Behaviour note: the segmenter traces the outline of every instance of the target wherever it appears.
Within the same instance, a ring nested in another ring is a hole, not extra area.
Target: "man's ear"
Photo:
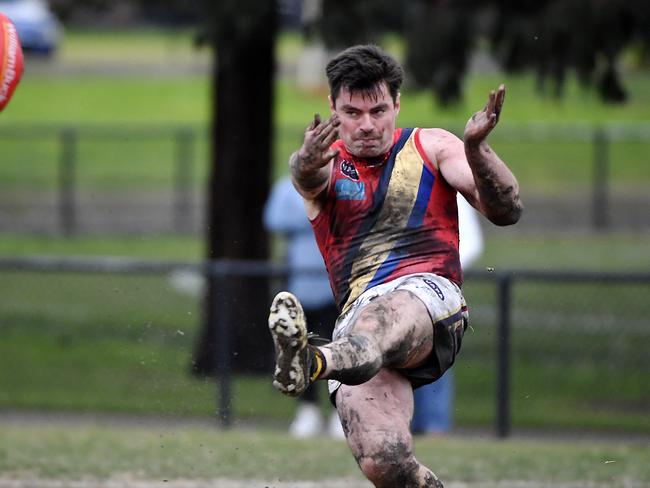
[[[335,113],[336,109],[335,107],[335,103],[331,95],[328,95],[328,99],[330,108],[330,111],[332,114]]]
[[[400,98],[401,94],[402,93],[398,92],[394,103],[395,108],[396,116],[399,114],[400,108]]]

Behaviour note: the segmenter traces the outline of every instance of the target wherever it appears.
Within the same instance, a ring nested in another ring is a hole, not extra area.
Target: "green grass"
[[[89,482],[122,476],[124,480],[148,480],[155,484],[180,480],[247,480],[256,486],[268,486],[290,481],[311,480],[323,483],[329,479],[347,479],[347,486],[367,486],[344,442],[321,438],[318,442],[291,440],[283,433],[259,429],[226,432],[203,428],[168,425],[150,426],[95,425],[83,423],[63,425],[18,425],[0,424],[0,472],[11,479],[85,480]],[[464,482],[476,487],[511,486],[514,481],[534,488],[548,486],[590,486],[616,488],[643,486],[650,481],[648,445],[629,443],[600,443],[559,440],[533,441],[523,439],[497,442],[483,438],[478,439],[446,438],[416,440],[416,454],[452,486]]]
[[[76,76],[65,77],[33,76],[25,75],[0,124],[0,128],[22,124],[72,124],[84,126],[88,124],[110,123],[119,125],[140,123],[150,125],[207,122],[209,106],[209,83],[207,78],[199,76],[190,76],[179,79],[173,78],[138,77],[116,78],[93,76],[82,77]]]
[[[3,163],[0,168],[2,187],[45,187],[55,185],[60,151],[57,130],[21,138],[2,136],[2,131],[19,127],[72,125],[87,131],[81,137],[78,150],[79,184],[90,188],[153,187],[169,188],[172,184],[174,153],[173,134],[132,142],[122,136],[101,140],[87,134],[88,129],[100,125],[116,126],[127,131],[145,126],[166,127],[189,125],[198,129],[195,145],[195,186],[203,185],[207,171],[208,146],[204,129],[210,122],[210,82],[208,76],[182,72],[163,76],[148,74],[146,67],[165,65],[176,61],[209,64],[207,49],[192,48],[192,33],[187,31],[101,32],[73,31],[68,33],[59,58],[52,61],[66,66],[108,64],[145,67],[125,74],[117,67],[115,75],[84,74],[75,69],[60,72],[41,69],[30,71],[30,64],[10,106],[0,120],[0,142],[3,148]],[[558,100],[541,95],[536,91],[534,77],[496,74],[469,77],[465,84],[466,97],[459,106],[443,109],[435,104],[430,93],[404,90],[399,124],[405,126],[440,126],[460,130],[469,116],[484,105],[487,92],[503,80],[508,86],[508,98],[500,126],[493,137],[494,146],[512,167],[527,191],[551,194],[587,188],[591,180],[593,149],[589,142],[556,140],[555,136],[535,142],[536,130],[516,141],[509,140],[512,130],[532,124],[542,124],[563,134],[574,124],[587,127],[597,124],[637,124],[650,122],[650,72],[628,72],[625,77],[631,100],[625,105],[602,104],[593,90],[584,89],[573,79],[568,80],[566,97]],[[302,93],[290,79],[279,79],[276,85],[275,108],[274,177],[286,172],[287,157],[300,143],[303,130],[315,112],[328,113],[326,89]],[[650,166],[646,164],[648,141],[619,141],[611,146],[611,181],[617,190],[642,192],[650,181]],[[296,35],[281,36],[277,46],[278,59],[285,63],[295,62],[301,45]]]
[[[59,238],[10,234],[4,234],[0,240],[0,256],[60,255],[65,256],[85,255],[90,256],[126,256],[145,259],[166,259],[180,261],[195,261],[201,259],[204,254],[204,246],[200,238],[196,236],[140,236],[136,237],[110,236],[95,237],[91,236],[79,236],[68,238]]]
[[[577,234],[555,233],[550,231],[533,235],[517,235],[516,228],[503,233],[502,229],[492,229],[486,238],[485,251],[477,263],[475,268],[516,269],[614,271],[642,272],[650,270],[650,255],[647,251],[650,247],[650,235],[646,233]]]
[[[194,42],[195,31],[191,29],[178,29],[168,30],[139,27],[135,29],[126,29],[118,31],[77,29],[67,29],[60,52],[57,55],[57,61],[69,63],[95,63],[99,61],[111,63],[142,63],[149,64],[169,62],[171,57],[180,62],[195,61],[207,62],[210,54],[208,49],[197,49]]]

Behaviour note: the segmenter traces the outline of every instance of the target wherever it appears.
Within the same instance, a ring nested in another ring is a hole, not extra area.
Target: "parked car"
[[[12,20],[16,28],[23,50],[27,53],[36,53],[44,55],[49,55],[55,52],[59,45],[62,34],[62,28],[61,24],[49,8],[48,2],[42,0],[0,0],[0,11]]]

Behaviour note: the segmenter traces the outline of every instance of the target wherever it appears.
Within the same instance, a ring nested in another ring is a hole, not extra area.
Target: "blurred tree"
[[[628,46],[640,46],[641,51],[647,52],[650,45],[650,3],[646,0],[615,1],[611,0],[395,0],[390,2],[362,0],[355,2],[340,0],[323,0],[323,15],[319,30],[327,47],[337,49],[362,42],[378,42],[386,31],[398,29],[403,33],[406,43],[405,65],[409,82],[419,88],[431,88],[441,104],[455,103],[462,97],[462,81],[475,47],[481,39],[487,39],[495,56],[507,72],[532,70],[536,73],[540,90],[546,90],[550,83],[552,95],[561,96],[567,73],[572,69],[584,85],[594,84],[603,100],[622,103],[626,97],[618,67],[619,56]]]
[[[644,0],[617,1],[605,0],[553,0],[539,1],[527,0],[516,2],[505,0],[491,2],[495,11],[494,22],[488,35],[492,42],[493,49],[505,69],[510,72],[532,69],[537,72],[539,90],[546,90],[548,80],[551,84],[554,96],[561,96],[567,72],[572,69],[584,85],[595,85],[602,99],[609,102],[623,102],[627,98],[618,69],[619,58],[624,49],[637,43],[650,46],[648,31],[650,16],[650,3]]]
[[[568,69],[573,69],[582,83],[595,85],[603,100],[611,102],[623,102],[626,98],[617,64],[624,49],[636,43],[650,46],[648,31],[650,16],[650,3],[643,0],[617,1],[605,0],[558,0],[513,2],[504,0],[494,2],[497,14],[495,25],[490,37],[505,69],[509,71],[515,71],[530,68],[537,70],[539,87],[544,90],[547,78],[553,82],[553,93],[560,97]]]
[[[359,43],[379,43],[383,34],[390,31],[400,32],[403,24],[403,13],[402,4],[406,0],[359,0],[355,1],[343,0],[322,0],[322,17],[318,26],[320,34],[326,46],[335,49],[341,49]]]
[[[214,51],[211,141],[211,167],[208,192],[207,227],[207,259],[268,259],[267,240],[262,224],[262,211],[270,188],[274,59],[274,44],[276,32],[276,2],[258,2],[254,0],[222,0],[215,2],[206,1],[207,27],[205,37]],[[232,358],[238,370],[269,370],[273,345],[265,325],[268,311],[268,283],[265,279],[236,278],[221,284],[212,279],[207,288],[203,326],[195,351],[194,370],[196,374],[209,375],[216,371],[216,354],[219,342],[226,339],[213,327],[217,318],[227,320],[231,330]],[[220,302],[223,307],[217,311],[213,305]]]
[[[408,3],[406,17],[406,28],[404,32],[407,48],[405,65],[412,84],[418,88],[431,88],[441,104],[445,105],[457,102],[463,97],[461,83],[466,71],[472,45],[472,17],[466,14],[471,7],[471,2],[460,0],[454,2],[422,0],[414,0]]]
[[[196,1],[178,0],[137,0],[139,15],[142,19],[146,19],[149,22],[161,23],[171,25],[194,23],[200,21],[202,12],[200,3]]]
[[[196,24],[201,18],[201,2],[182,0],[49,0],[52,9],[63,22],[85,26],[100,25],[121,28],[127,25],[135,25],[147,23],[171,25]]]

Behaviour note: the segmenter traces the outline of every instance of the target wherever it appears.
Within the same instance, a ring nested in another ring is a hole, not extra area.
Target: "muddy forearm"
[[[518,182],[510,170],[489,146],[486,141],[475,145],[465,144],[465,151],[479,194],[481,207],[484,214],[494,224],[503,226],[515,224],[522,214],[523,208],[520,198]]]
[[[329,176],[329,166],[319,167],[314,168],[309,166],[305,160],[299,156],[299,152],[297,151],[291,155],[289,163],[291,173],[293,180],[300,190],[304,197],[315,197],[322,191],[328,180]]]

